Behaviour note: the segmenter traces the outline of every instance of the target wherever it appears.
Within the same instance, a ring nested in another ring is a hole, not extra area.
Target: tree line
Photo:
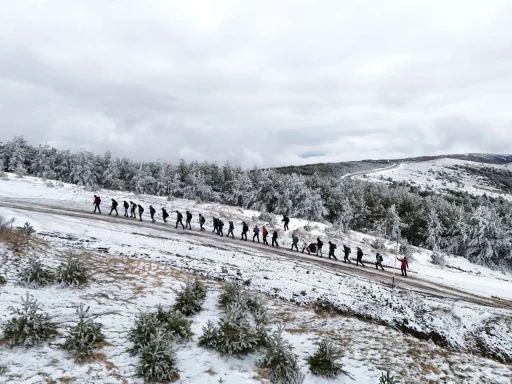
[[[20,176],[31,175],[51,180],[81,185],[92,190],[102,188],[194,200],[201,202],[214,202],[269,213],[286,215],[316,221],[326,220],[343,231],[353,230],[376,235],[440,252],[463,256],[476,263],[501,268],[512,266],[512,205],[507,199],[456,192],[440,194],[403,183],[389,182],[370,182],[316,173],[308,176],[271,169],[258,169],[246,170],[228,163],[221,166],[215,163],[180,161],[178,165],[161,162],[138,162],[125,158],[114,158],[109,151],[102,155],[83,150],[73,154],[68,150],[59,150],[48,145],[31,146],[22,136],[0,145],[0,171],[13,172]]]

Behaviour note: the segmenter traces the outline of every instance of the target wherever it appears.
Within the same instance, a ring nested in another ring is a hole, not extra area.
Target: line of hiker
[[[323,241],[318,237],[316,242],[308,244],[305,240],[302,244],[302,254],[306,251],[309,255],[314,254],[319,257],[323,257]],[[124,212],[124,216],[128,218],[128,211],[130,211],[130,217],[137,219],[137,212],[141,222],[144,209],[142,206],[131,201],[123,201]],[[185,224],[183,224],[183,215],[180,211],[176,210],[177,218],[175,228],[181,225],[183,229],[187,229],[192,230],[192,221],[193,215],[188,209],[185,213]],[[261,231],[257,224],[253,229],[253,234],[252,241],[260,243],[260,231],[264,245],[269,245],[267,238],[269,233],[266,227],[262,226]],[[220,218],[213,217],[213,228],[212,232],[222,237],[224,236],[223,228],[225,224]],[[356,266],[366,267],[362,260],[364,254],[361,248],[357,246],[356,259]],[[328,259],[338,260],[335,254],[337,245],[329,241]],[[404,255],[403,259],[397,258],[401,263],[401,272],[402,276],[407,277],[408,261]],[[249,231],[249,225],[243,220],[240,240],[247,241],[247,234]],[[351,253],[351,248],[343,244],[344,262],[353,264],[349,257]],[[375,268],[384,271],[383,264],[383,257],[379,252],[376,255]],[[295,250],[299,252],[298,244],[299,240],[298,236],[292,233],[292,243],[290,251]],[[94,194],[94,214],[97,210],[101,215],[100,203],[101,205],[101,198]],[[235,238],[234,231],[235,227],[233,221],[228,221],[228,228],[227,237]],[[204,225],[206,221],[204,215],[198,214],[199,231],[205,231]],[[271,247],[279,247],[278,240],[278,231],[273,230]],[[118,203],[115,199],[111,199],[112,201],[110,215],[114,212],[118,217]],[[284,231],[289,230],[290,218],[283,214]],[[152,222],[157,222],[154,218],[157,210],[150,204],[149,209]],[[165,208],[161,208],[163,221],[167,224],[167,219],[169,215]]]

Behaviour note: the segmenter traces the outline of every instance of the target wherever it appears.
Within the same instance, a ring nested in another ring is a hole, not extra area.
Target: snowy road
[[[300,261],[303,267],[307,268],[308,263],[325,268],[331,273],[335,271],[337,275],[354,276],[367,281],[373,281],[388,287],[391,286],[392,271],[381,272],[373,268],[373,264],[366,261],[369,265],[365,268],[357,267],[353,264],[348,264],[301,253],[292,252],[283,248],[273,248],[249,241],[241,243],[238,239],[232,240],[226,237],[222,238],[213,234],[209,231],[204,232],[175,229],[172,224],[141,222],[127,218],[95,214],[82,210],[71,211],[63,208],[58,202],[41,201],[37,199],[0,198],[0,206],[16,210],[29,211],[89,220],[123,225],[139,229],[155,229],[160,231],[159,236],[171,238],[176,238],[175,234],[205,240],[212,244],[217,244],[230,251],[252,253],[257,250],[253,256],[275,258],[280,258],[284,257],[296,261]],[[478,294],[435,282],[429,281],[420,277],[413,271],[407,279],[402,278],[399,273],[394,274],[397,287],[413,291],[425,297],[448,299],[452,301],[462,301],[474,304],[498,308],[512,309],[512,301]],[[155,236],[147,233],[136,233],[142,236]],[[388,270],[393,268],[387,266]]]

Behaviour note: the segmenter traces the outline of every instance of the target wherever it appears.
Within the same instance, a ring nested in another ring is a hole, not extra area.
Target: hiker
[[[124,201],[123,205],[125,212],[124,216],[127,217],[128,217],[128,213],[129,205],[127,201]]]
[[[131,216],[129,217],[136,218],[136,213],[135,213],[137,206],[138,205],[131,201],[130,200],[131,208]]]
[[[192,213],[188,211],[186,211],[186,228],[192,229],[191,227]]]
[[[214,217],[213,218],[213,231],[211,232],[214,232],[218,234],[218,219]]]
[[[118,216],[117,205],[118,207],[118,202],[114,199],[112,197],[111,201],[112,200],[111,210],[109,214],[110,216],[114,210],[116,212],[116,216]]]
[[[335,255],[335,249],[337,248],[336,244],[335,244],[330,241],[329,242],[329,251],[328,258],[331,259],[331,255],[334,260],[338,260]]]
[[[312,253],[316,254],[317,252],[317,243],[310,243],[310,244],[303,248],[302,252],[303,254],[305,249],[310,256]]]
[[[358,266],[360,262],[362,266],[365,267],[365,266],[362,261],[363,253],[361,249],[362,248],[357,247],[357,253],[356,266]]]
[[[281,222],[284,222],[284,229],[285,231],[289,229],[288,226],[290,220],[287,216],[283,215],[283,220],[282,218]]]
[[[200,231],[204,231],[205,230],[203,226],[205,222],[205,218],[201,215],[203,214],[199,214],[199,221],[200,227]]]
[[[379,253],[377,253],[376,256],[376,269],[380,268],[379,267],[384,271],[384,269],[382,265],[383,259],[382,255]]]
[[[257,238],[259,244],[260,240],[259,235],[260,230],[257,225],[256,225],[253,230],[253,239],[252,241],[255,242],[255,240],[254,239]]]
[[[228,237],[231,233],[233,240],[234,238],[234,225],[233,221],[229,221],[228,224],[229,222],[229,229],[227,235]]]
[[[323,257],[322,249],[323,245],[323,242],[319,239],[321,238],[317,238],[317,242],[316,244],[317,248],[316,255],[317,255],[317,257],[320,252],[320,257]]]
[[[272,246],[273,248],[275,244],[276,247],[279,247],[278,240],[277,242],[278,236],[277,230],[274,230],[272,237]]]
[[[182,222],[182,218],[183,218],[182,214],[177,210],[175,211],[177,215],[176,227],[174,228],[178,228],[178,224],[181,224],[183,229],[185,229],[185,227]]]
[[[402,259],[397,258],[397,260],[401,262],[401,270],[402,276],[407,277],[407,269],[409,268],[407,259],[404,255],[404,258]]]
[[[97,209],[101,215],[100,205],[101,203],[101,198],[99,196],[95,195],[94,196],[94,202],[93,200],[94,209],[93,213],[97,213],[96,212]]]
[[[152,222],[155,222],[154,216],[156,213],[156,212],[155,208],[151,205],[150,204],[149,211],[150,209],[150,214]]]
[[[241,240],[243,240],[247,241],[247,233],[249,229],[248,225],[244,222],[242,222],[242,235]]]
[[[139,203],[138,208],[138,209],[140,221],[142,221],[142,215],[144,211],[144,209]]]
[[[294,247],[298,253],[298,248],[297,243],[298,245],[299,238],[293,234],[292,235],[292,245],[290,250],[293,250]]]
[[[169,216],[169,215],[165,208],[162,208],[162,215],[164,223],[167,223],[167,220],[166,220]]]
[[[267,240],[268,232],[268,231],[264,225],[262,228],[263,244],[265,245],[269,245]]]
[[[218,230],[217,234],[221,236],[222,238],[223,236],[223,230],[224,222],[221,220],[219,218],[217,222]]]
[[[349,256],[351,252],[351,248],[345,245],[343,245],[344,251],[344,261],[346,264],[347,260],[351,265],[351,262],[349,258]]]

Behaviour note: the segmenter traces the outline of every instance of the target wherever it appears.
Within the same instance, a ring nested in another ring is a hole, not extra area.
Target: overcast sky
[[[46,142],[59,148],[77,150],[82,147],[100,154],[109,149],[116,155],[139,160],[203,160],[232,163],[250,167],[464,152],[512,153],[512,1],[507,0],[321,1],[282,0],[234,1],[107,1],[32,1],[18,0],[0,2],[0,142],[22,134],[33,145]]]

